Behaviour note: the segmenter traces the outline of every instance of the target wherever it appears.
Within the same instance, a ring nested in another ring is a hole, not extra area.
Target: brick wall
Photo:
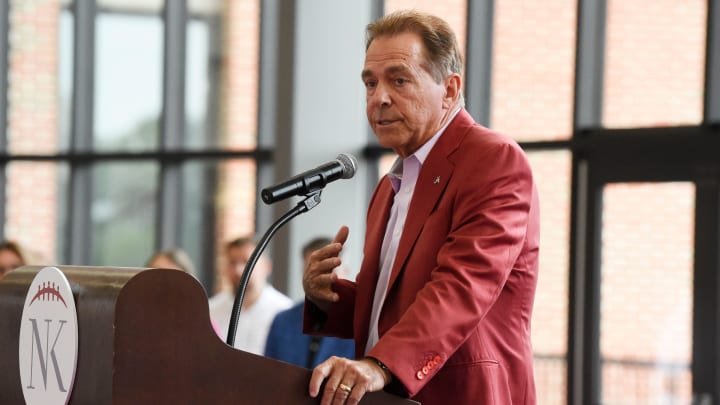
[[[610,0],[607,5],[608,11],[606,69],[603,110],[603,123],[609,127],[629,127],[698,124],[702,121],[705,50],[705,30],[707,15],[707,2],[700,0]]]
[[[223,5],[222,72],[221,99],[221,142],[224,147],[234,150],[248,150],[254,148],[256,144],[258,77],[259,40],[259,0],[224,0]]]
[[[672,370],[665,365],[689,366],[691,359],[694,221],[695,190],[692,183],[666,183],[654,184],[642,183],[638,184],[615,184],[606,186],[604,193],[603,215],[601,301],[601,355],[607,362],[604,368],[603,398],[610,403],[648,401],[658,403],[662,395],[675,395],[675,399],[689,402],[692,397],[690,373],[683,369]],[[634,366],[628,362],[644,363],[650,367]],[[623,368],[617,361],[626,362]]]
[[[544,2],[526,1],[502,1],[495,4],[491,99],[491,126],[512,136],[518,141],[567,139],[571,134],[572,128],[576,16],[576,0],[549,0]]]
[[[57,85],[59,0],[10,0],[9,70],[8,147],[11,153],[33,154],[57,152],[58,136],[58,120]],[[7,169],[7,198],[5,230],[7,237],[16,240],[24,247],[34,253],[33,261],[42,263],[53,262],[56,258],[56,239],[55,230],[58,222],[57,165],[50,163],[12,163]]]
[[[225,0],[223,13],[222,77],[221,90],[221,146],[233,150],[250,150],[256,147],[257,131],[258,65],[259,55],[259,0]],[[217,201],[216,225],[217,233],[215,238],[217,242],[216,261],[219,269],[224,263],[224,243],[237,237],[255,233],[254,213],[256,201],[256,167],[253,161],[243,160],[224,163],[219,166],[219,179]],[[219,289],[228,288],[226,281],[219,279],[217,285]]]

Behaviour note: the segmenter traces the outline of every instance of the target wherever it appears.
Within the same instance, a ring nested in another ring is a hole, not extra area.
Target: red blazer
[[[528,160],[517,144],[510,138],[476,124],[463,109],[442,134],[421,168],[398,249],[379,323],[380,340],[368,354],[385,363],[410,397],[424,404],[536,404],[530,332],[530,323],[538,272],[539,210],[537,194]],[[341,297],[322,321],[320,333],[355,338],[357,357],[364,355],[375,288],[379,272],[379,256],[394,194],[388,178],[383,178],[374,192],[368,211],[363,263],[355,282],[340,279],[332,286]],[[305,312],[305,330],[310,333],[318,323],[317,308],[308,303]]]

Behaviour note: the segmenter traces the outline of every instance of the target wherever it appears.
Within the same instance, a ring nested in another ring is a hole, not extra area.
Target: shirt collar
[[[392,187],[396,193],[399,189],[402,178],[403,166],[403,162],[408,159],[414,158],[417,159],[421,167],[427,157],[439,138],[444,132],[445,130],[454,119],[461,109],[461,107],[457,107],[455,111],[451,115],[449,119],[444,126],[437,131],[435,135],[434,135],[417,150],[413,154],[403,159],[399,155],[393,164],[388,174]]]
[[[461,107],[457,107],[457,109],[453,112],[444,126],[431,138],[416,151],[411,155],[416,157],[422,166],[427,157],[439,138],[444,132],[445,130],[454,119],[459,112]]]

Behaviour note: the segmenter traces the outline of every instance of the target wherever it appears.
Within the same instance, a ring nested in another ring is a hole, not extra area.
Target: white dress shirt
[[[266,285],[255,303],[250,307],[241,309],[234,342],[234,347],[254,354],[263,355],[267,338],[272,321],[277,313],[292,306],[292,300],[269,285]],[[222,292],[212,297],[209,301],[210,316],[223,334],[220,338],[225,342],[226,339],[235,296],[229,292]]]

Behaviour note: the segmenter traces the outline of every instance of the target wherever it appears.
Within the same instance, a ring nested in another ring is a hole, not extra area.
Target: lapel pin
[[[434,181],[434,184],[439,184],[440,182],[440,176],[437,176]]]

